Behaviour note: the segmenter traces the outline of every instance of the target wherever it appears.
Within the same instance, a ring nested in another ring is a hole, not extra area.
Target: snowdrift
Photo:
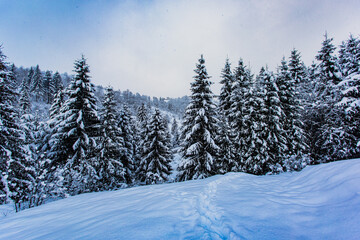
[[[301,172],[287,173],[279,175],[257,176],[241,173],[231,173],[202,180],[152,186],[137,187],[118,191],[84,194],[54,202],[35,208],[26,210],[0,219],[0,239],[110,239],[360,239],[360,159],[355,159],[308,167]]]

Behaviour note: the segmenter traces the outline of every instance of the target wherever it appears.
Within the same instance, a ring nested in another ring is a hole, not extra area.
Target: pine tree
[[[26,79],[26,83],[29,89],[30,89],[30,87],[32,84],[33,79],[34,75],[34,70],[32,66],[28,72],[27,78]]]
[[[341,108],[343,112],[343,118],[341,123],[340,123],[344,131],[343,135],[347,136],[346,146],[339,151],[344,151],[343,158],[356,158],[360,157],[360,103],[359,105],[360,99],[360,39],[354,37],[350,35],[349,39],[342,44],[342,51],[340,51],[339,61],[342,71],[344,77],[342,82],[338,83],[341,90],[341,100],[338,104]]]
[[[242,169],[241,162],[246,146],[244,142],[247,129],[245,129],[245,115],[248,114],[246,104],[249,98],[252,91],[251,89],[252,85],[253,77],[250,72],[244,65],[242,59],[240,59],[238,65],[235,70],[233,87],[230,101],[231,103],[231,107],[229,113],[229,125],[233,131],[232,136],[233,139],[229,139],[233,142],[236,154],[234,154],[235,159],[238,170]]]
[[[64,191],[61,184],[62,180],[60,176],[56,176],[53,172],[49,172],[48,167],[51,160],[48,158],[47,151],[50,148],[49,143],[50,130],[48,124],[41,122],[35,122],[34,138],[33,145],[34,152],[32,152],[33,164],[35,174],[32,180],[32,188],[31,195],[29,203],[29,207],[38,206],[44,203],[49,199],[55,199],[59,198],[64,197]]]
[[[26,114],[30,113],[31,109],[31,105],[29,97],[29,91],[26,78],[25,80],[24,78],[20,87],[20,93],[19,105],[21,114]]]
[[[151,119],[148,127],[149,131],[144,141],[144,149],[142,158],[137,173],[139,177],[140,182],[147,184],[152,184],[161,183],[167,181],[171,171],[170,163],[172,159],[172,155],[169,146],[170,146],[170,142],[167,136],[168,132],[167,128],[164,123],[163,119],[158,109],[156,109],[154,114]]]
[[[229,172],[236,171],[239,169],[238,162],[235,161],[236,157],[235,156],[235,149],[233,141],[234,137],[233,136],[233,132],[229,125],[228,120],[224,113],[220,110],[219,111],[219,119],[218,126],[217,141],[220,151],[219,149],[218,166],[218,173],[224,174]]]
[[[258,76],[256,82],[250,82],[247,99],[244,107],[246,110],[243,117],[243,127],[244,131],[242,136],[243,140],[243,151],[241,161],[241,171],[260,175],[266,173],[264,169],[264,164],[268,158],[268,150],[265,142],[264,141],[265,136],[263,131],[266,126],[265,106],[264,99],[264,94],[261,83],[262,82],[266,72],[263,67]]]
[[[281,105],[281,103],[279,95],[279,91],[274,74],[271,72],[265,71],[263,80],[264,88],[264,113],[266,125],[262,130],[264,137],[264,143],[267,148],[267,157],[261,165],[264,173],[268,172],[277,173],[283,171],[282,166],[286,156],[288,146],[287,145],[287,137],[286,131],[284,128],[286,117]]]
[[[305,67],[302,61],[301,60],[301,56],[298,50],[294,48],[291,52],[290,58],[289,59],[288,70],[296,86],[299,86],[304,84],[306,80],[306,76]]]
[[[219,97],[219,107],[224,113],[228,120],[230,118],[232,101],[231,99],[233,87],[234,77],[231,71],[231,67],[229,61],[229,59],[226,59],[225,66],[222,71],[222,75],[221,76],[222,78],[220,82],[222,86]]]
[[[61,76],[59,73],[60,72],[55,72],[51,81],[50,88],[50,94],[52,94],[52,96],[53,96],[58,93],[59,90],[63,90],[64,88],[64,87]]]
[[[45,102],[48,104],[52,103],[53,99],[53,94],[51,90],[52,80],[53,79],[52,76],[51,71],[46,71],[45,74],[43,81],[43,84],[42,84]]]
[[[335,48],[332,43],[332,37],[330,40],[325,34],[325,39],[323,42],[321,49],[316,57],[319,63],[318,63],[315,74],[315,97],[313,105],[313,111],[317,118],[313,120],[313,125],[315,128],[311,137],[314,143],[313,152],[311,152],[312,156],[316,162],[326,162],[340,159],[343,155],[341,150],[347,145],[348,137],[346,136],[341,136],[347,131],[344,131],[342,124],[344,117],[341,107],[337,104],[340,100],[341,95],[337,84],[341,81],[341,76],[339,71],[336,57],[333,55]]]
[[[144,103],[142,103],[140,107],[137,110],[137,117],[139,122],[141,126],[146,126],[147,124],[148,114],[148,110]]]
[[[69,97],[66,101],[61,109],[61,117],[62,121],[57,128],[57,132],[53,135],[52,140],[53,146],[51,151],[56,152],[51,155],[56,156],[53,161],[53,165],[65,167],[65,171],[68,190],[71,194],[75,194],[92,190],[92,177],[96,175],[95,170],[90,160],[94,156],[90,155],[94,152],[96,141],[99,135],[99,122],[96,105],[96,99],[94,95],[94,87],[90,80],[89,74],[90,70],[83,55],[82,58],[75,62],[75,75],[73,80],[68,89],[68,93]]]
[[[339,61],[338,61],[341,68],[342,76],[346,77],[356,72],[358,72],[360,63],[360,39],[356,38],[352,35],[350,35],[349,39],[342,43],[340,47],[339,54]]]
[[[34,74],[32,78],[32,81],[30,86],[30,90],[36,101],[42,100],[44,96],[43,85],[43,77],[39,67],[39,65],[37,65],[35,69]]]
[[[52,104],[49,111],[50,113],[50,119],[55,119],[55,117],[59,115],[61,111],[61,107],[62,107],[65,101],[65,93],[63,88],[59,88],[58,92],[54,95],[53,103]]]
[[[219,149],[215,141],[216,135],[217,120],[215,111],[216,107],[213,101],[213,94],[210,89],[211,82],[207,73],[205,66],[205,61],[202,55],[201,56],[195,70],[196,76],[194,76],[195,81],[191,85],[191,100],[186,109],[182,133],[183,142],[180,151],[182,155],[183,159],[178,168],[179,172],[178,179],[180,181],[205,178],[213,175],[218,172],[217,165],[217,157]]]
[[[13,63],[10,67],[8,74],[8,78],[11,83],[13,88],[15,89],[17,84],[16,69],[15,63],[14,65]]]
[[[138,166],[141,160],[144,150],[144,140],[148,133],[148,109],[143,102],[142,104],[137,110],[137,120],[135,141],[139,143],[138,144],[135,148],[136,154],[135,165]]]
[[[125,169],[125,174],[124,176],[128,185],[132,184],[134,181],[134,174],[137,168],[136,163],[136,144],[135,139],[134,124],[130,113],[128,108],[125,104],[120,111],[118,125],[121,131],[121,136],[124,141],[124,150],[120,158],[123,165]]]
[[[179,129],[177,120],[174,117],[171,127],[172,143],[172,147],[175,148],[177,148],[179,145],[180,138],[179,135]]]
[[[16,212],[20,210],[22,203],[28,201],[30,183],[28,167],[30,167],[30,163],[26,158],[23,147],[22,132],[18,124],[19,118],[18,113],[14,107],[14,103],[17,95],[11,81],[9,81],[8,76],[7,66],[5,61],[6,57],[2,54],[2,49],[0,47],[0,125],[1,123],[0,132],[0,171],[1,175],[0,188],[0,203],[4,203],[8,202],[10,198],[15,202]]]
[[[125,145],[124,140],[121,135],[121,129],[118,127],[117,122],[116,103],[114,99],[114,92],[112,88],[108,87],[106,91],[103,103],[103,109],[101,115],[102,124],[101,125],[102,131],[102,135],[100,138],[100,143],[98,147],[99,155],[97,158],[97,170],[99,177],[97,185],[99,190],[108,190],[117,189],[125,186],[126,178],[125,180],[126,171],[120,157],[125,153]]]
[[[304,128],[300,113],[302,109],[300,102],[299,97],[296,91],[295,78],[292,77],[284,57],[283,57],[279,71],[277,77],[277,85],[279,89],[278,94],[280,102],[280,107],[284,113],[285,120],[283,126],[287,134],[286,138],[287,146],[287,152],[286,152],[288,156],[295,156],[301,158],[301,155],[305,153],[306,147],[306,141],[305,134],[303,128]]]

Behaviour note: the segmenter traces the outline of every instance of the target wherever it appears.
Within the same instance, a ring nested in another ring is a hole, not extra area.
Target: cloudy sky
[[[294,47],[299,50],[305,63],[310,64],[320,47],[326,30],[337,46],[351,34],[360,35],[360,1],[320,0],[220,0],[216,1],[184,0],[123,1],[77,0],[0,0],[0,43],[9,60],[19,66],[29,67],[39,64],[41,69],[72,73],[74,60],[84,54],[89,63],[93,82],[104,86],[111,85],[116,89],[133,91],[152,96],[179,97],[190,93],[190,83],[194,74],[193,70],[200,54],[204,54],[208,72],[214,82],[218,82],[226,57],[230,59],[234,68],[240,56],[255,74],[261,66],[268,65],[271,70],[275,70],[283,56],[288,57]],[[220,88],[219,84],[214,84],[213,91],[218,94]]]

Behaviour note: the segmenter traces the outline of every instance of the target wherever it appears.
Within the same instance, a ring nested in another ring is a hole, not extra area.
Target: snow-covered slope
[[[54,202],[5,217],[0,219],[0,239],[143,239],[360,239],[360,159],[355,159],[308,167],[300,172],[269,176],[256,176],[240,173],[232,173],[221,176],[216,176],[203,180],[132,188],[117,191],[85,194]]]

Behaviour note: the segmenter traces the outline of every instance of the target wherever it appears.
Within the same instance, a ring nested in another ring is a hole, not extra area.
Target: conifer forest
[[[191,95],[178,98],[157,98],[114,89],[110,86],[95,86],[92,82],[91,69],[85,56],[80,56],[74,63],[72,74],[44,70],[39,66],[19,67],[14,63],[8,62],[5,45],[0,51],[0,204],[12,203],[17,211],[41,205],[48,202],[84,193],[114,190],[138,186],[195,180],[232,172],[242,172],[257,175],[281,174],[285,172],[300,171],[307,166],[360,157],[360,38],[352,34],[337,47],[332,38],[325,33],[322,44],[310,66],[303,64],[301,49],[295,48],[279,61],[277,69],[270,69],[264,65],[259,72],[252,72],[245,59],[238,55],[237,64],[231,65],[229,59],[225,59],[221,73],[208,73],[206,66],[206,52],[194,61],[194,76],[190,87]],[[216,96],[211,89],[213,76],[221,74],[221,92]]]

